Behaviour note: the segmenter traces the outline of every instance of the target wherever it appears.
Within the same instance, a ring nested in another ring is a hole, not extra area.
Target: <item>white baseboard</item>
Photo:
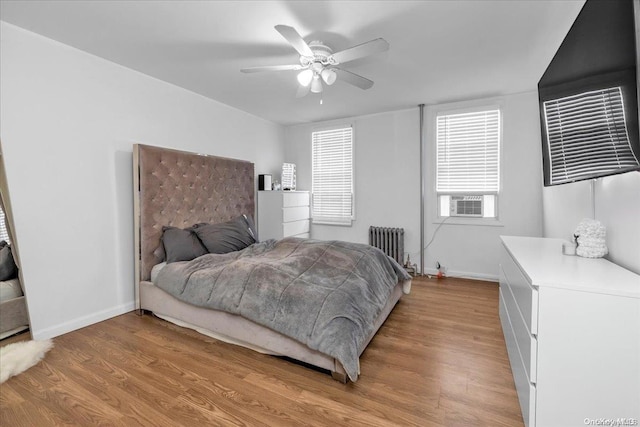
[[[494,275],[487,274],[481,273],[468,272],[452,270],[446,270],[446,277],[451,277],[468,279],[488,281],[499,282],[499,277]],[[425,269],[425,275],[436,276],[438,271],[437,269]]]
[[[135,303],[132,301],[106,310],[105,310],[82,317],[57,325],[41,329],[32,328],[32,336],[34,340],[42,340],[52,338],[108,319],[119,315],[127,313],[135,309]]]

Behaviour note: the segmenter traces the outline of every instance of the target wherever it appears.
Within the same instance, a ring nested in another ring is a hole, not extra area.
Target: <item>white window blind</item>
[[[595,174],[599,175],[621,169],[638,167],[639,163],[631,148],[626,124],[622,91],[620,87],[591,91],[544,102],[544,112],[546,124],[547,144],[550,170],[548,174],[551,185],[560,184],[591,178]]]
[[[436,190],[440,193],[472,192],[479,193],[498,193],[499,187],[500,109],[492,109],[488,110],[455,114],[443,114],[437,116],[436,131],[437,156],[436,177]]]
[[[350,224],[353,217],[353,131],[351,127],[313,132],[312,137],[312,217],[315,222],[342,224]]]
[[[4,212],[1,206],[0,209],[0,241],[4,240],[10,243],[10,241],[8,231],[6,225],[6,220]]]

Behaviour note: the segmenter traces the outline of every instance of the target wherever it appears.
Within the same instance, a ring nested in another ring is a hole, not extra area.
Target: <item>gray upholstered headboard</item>
[[[255,217],[255,203],[254,164],[250,162],[144,145],[135,144],[133,148],[134,166],[134,200],[136,261],[136,302],[139,308],[138,287],[140,280],[149,280],[151,268],[158,262],[152,253],[159,246],[163,226],[168,225],[183,228],[201,222],[223,222],[242,214],[249,214]]]

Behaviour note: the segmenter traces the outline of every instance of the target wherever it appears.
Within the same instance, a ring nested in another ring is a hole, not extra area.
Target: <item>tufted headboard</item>
[[[133,146],[134,186],[134,216],[136,256],[135,262],[136,288],[136,303],[139,308],[138,281],[149,280],[151,268],[158,262],[153,253],[159,246],[163,226],[168,225],[183,228],[201,222],[223,222],[242,214],[249,214],[255,217],[255,201],[254,166],[251,162],[193,153],[139,144]]]

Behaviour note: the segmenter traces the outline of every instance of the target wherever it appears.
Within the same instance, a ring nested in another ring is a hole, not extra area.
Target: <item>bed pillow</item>
[[[164,248],[162,241],[161,241],[157,248],[153,251],[153,255],[157,263],[160,263],[166,261],[166,256]]]
[[[249,246],[258,240],[251,234],[256,233],[250,227],[247,216],[242,215],[224,223],[206,224],[195,224],[193,228],[197,236],[204,245],[209,253],[220,254],[241,250]]]
[[[248,226],[250,234],[254,239],[257,244],[259,241],[258,234],[256,229],[255,224],[251,216],[243,214],[242,216],[245,220]]]
[[[8,245],[6,241],[0,241],[0,281],[6,281],[15,278],[18,274],[18,270],[13,258],[10,246]]]
[[[198,238],[192,228],[182,229],[174,227],[166,226],[163,229],[162,242],[167,263],[182,261],[189,261],[207,253],[207,249]]]

